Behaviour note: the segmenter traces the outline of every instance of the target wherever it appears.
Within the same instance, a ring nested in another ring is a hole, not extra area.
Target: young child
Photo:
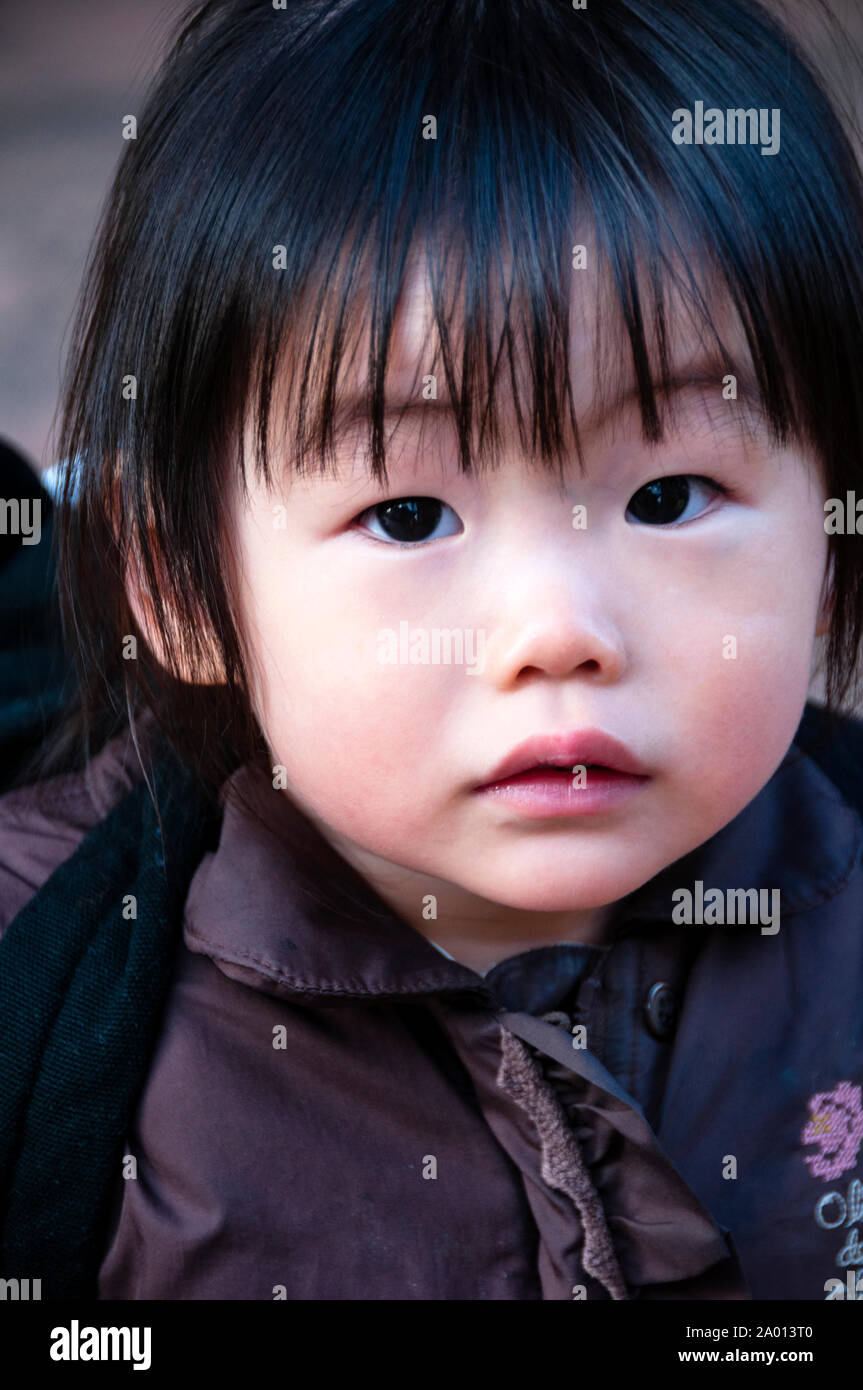
[[[852,497],[863,494],[863,207],[857,163],[839,120],[792,40],[754,0],[616,0],[578,8],[562,0],[209,0],[192,10],[125,147],[94,251],[71,353],[61,454],[69,460],[59,559],[65,630],[79,662],[80,701],[38,778],[0,800],[0,1231],[4,1277],[44,1277],[43,1294],[128,1299],[819,1299],[845,1296],[863,1263],[862,818],[797,739],[822,642],[830,711],[853,691],[863,624],[863,566]]]

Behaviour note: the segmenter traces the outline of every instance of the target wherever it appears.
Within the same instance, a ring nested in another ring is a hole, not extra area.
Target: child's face
[[[588,471],[583,476],[574,457],[562,490],[554,474],[526,464],[513,422],[499,468],[468,479],[457,470],[454,429],[440,410],[425,402],[401,424],[388,451],[389,486],[379,487],[366,476],[364,426],[339,444],[344,476],[286,480],[281,497],[250,480],[250,498],[235,497],[242,620],[257,674],[256,705],[275,763],[285,765],[289,793],[345,856],[417,927],[444,943],[443,915],[473,923],[512,920],[549,938],[595,934],[601,911],[717,832],[753,798],[776,770],[793,738],[807,695],[827,559],[822,483],[813,461],[794,449],[771,454],[762,426],[741,427],[742,401],[723,400],[722,381],[682,393],[675,425],[655,450],[644,444],[635,402],[591,428],[592,336],[587,325],[573,334],[573,387]],[[624,743],[649,775],[630,796],[601,813],[536,818],[514,802],[477,792],[506,754],[531,735],[597,729]],[[390,387],[396,400],[427,372],[422,297],[413,297],[400,320]],[[434,629],[462,630],[470,657],[482,652],[482,665],[398,661],[400,624],[433,637]],[[441,517],[421,513],[423,544],[388,539],[386,518],[360,514],[399,496],[440,499]],[[704,482],[666,494],[668,525],[649,524],[644,485],[671,475],[713,479],[729,490],[725,496]],[[681,335],[674,348],[678,366],[690,365],[698,345]],[[438,922],[424,923],[422,896],[438,895]],[[396,635],[386,663],[383,629]],[[573,508],[582,505],[586,526],[573,525]]]

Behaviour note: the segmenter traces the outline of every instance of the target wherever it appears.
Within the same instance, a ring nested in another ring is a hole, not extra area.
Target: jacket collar
[[[285,797],[274,799],[269,773],[248,763],[227,780],[220,797],[224,808],[219,845],[200,862],[187,893],[184,938],[189,950],[210,957],[226,975],[274,995],[327,998],[407,997],[466,991],[491,1002],[492,994],[479,974],[446,956],[396,914]],[[863,832],[859,818],[816,764],[793,744],[776,773],[747,807],[707,843],[675,862],[620,902],[611,923],[612,935],[627,933],[646,921],[671,921],[673,890],[703,881],[704,888],[778,888],[782,920],[828,901],[843,889],[860,857]],[[263,825],[250,815],[240,798],[261,810]]]
[[[479,975],[444,955],[397,914],[328,842],[286,796],[274,797],[270,773],[247,763],[230,777],[219,794],[224,810],[218,847],[204,856],[190,884],[185,907],[184,940],[190,950],[209,956],[227,975],[276,995],[319,997],[398,997],[467,990],[491,998]]]

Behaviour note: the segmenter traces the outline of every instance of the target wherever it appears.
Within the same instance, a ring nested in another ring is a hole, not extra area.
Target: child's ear
[[[224,667],[213,639],[206,641],[204,654],[199,660],[186,650],[181,638],[179,627],[170,610],[170,604],[164,599],[166,634],[159,626],[152,598],[142,572],[138,547],[133,542],[129,551],[124,577],[127,598],[137,627],[157,661],[177,680],[196,685],[216,685],[225,683]],[[158,546],[154,545],[152,550],[158,561]]]
[[[831,553],[826,568],[820,596],[818,618],[816,628],[816,636],[824,636],[829,632],[832,620],[835,595],[834,590],[834,561]]]

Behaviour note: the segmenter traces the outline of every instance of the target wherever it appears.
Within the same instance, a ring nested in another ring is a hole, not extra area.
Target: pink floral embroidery
[[[829,1181],[836,1178],[855,1164],[863,1135],[863,1107],[861,1103],[861,1087],[844,1080],[831,1092],[823,1092],[813,1095],[808,1102],[812,1116],[800,1135],[804,1145],[816,1144],[820,1151],[816,1154],[804,1156],[804,1160],[810,1167],[813,1175]]]

